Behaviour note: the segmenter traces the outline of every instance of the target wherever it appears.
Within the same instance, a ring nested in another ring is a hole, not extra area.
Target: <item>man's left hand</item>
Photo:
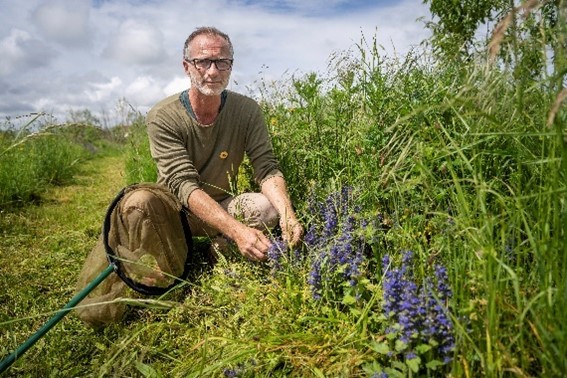
[[[301,240],[304,234],[304,229],[300,222],[296,218],[288,219],[284,219],[283,216],[280,220],[280,226],[282,230],[282,234],[283,238],[289,245],[293,247],[297,245]]]

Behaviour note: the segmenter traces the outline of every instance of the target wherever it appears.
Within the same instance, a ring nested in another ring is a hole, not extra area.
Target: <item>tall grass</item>
[[[103,128],[98,125],[84,121],[57,123],[46,113],[33,113],[28,115],[5,120],[0,129],[0,208],[6,208],[23,205],[40,200],[41,196],[49,186],[69,184],[80,171],[81,163],[97,155],[117,153],[124,141],[124,126],[117,126],[113,128]]]
[[[26,122],[20,126],[7,121],[0,133],[0,208],[5,208],[39,200],[41,195],[49,185],[59,185],[68,183],[78,171],[80,161],[84,161],[96,148],[92,141],[101,141],[101,136],[96,134],[95,128],[88,125],[64,125],[52,124],[43,113],[22,118]]]
[[[385,237],[390,244],[374,246],[379,255],[408,249],[417,250],[422,271],[433,261],[441,261],[448,266],[454,294],[452,302],[459,346],[453,368],[457,375],[482,373],[498,376],[510,371],[520,375],[565,375],[567,368],[563,357],[567,347],[565,336],[565,290],[567,283],[565,272],[566,179],[565,174],[565,112],[561,113],[551,128],[545,125],[557,94],[549,91],[551,82],[527,80],[521,83],[509,72],[474,64],[467,67],[435,64],[411,53],[403,61],[389,61],[381,57],[374,43],[367,49],[361,49],[360,60],[345,59],[328,82],[313,74],[294,80],[285,103],[271,102],[266,108],[276,141],[275,146],[297,201],[302,202],[309,187],[330,188],[338,182],[360,188],[365,212],[377,213],[394,224]]]
[[[125,161],[125,165],[126,183],[129,184],[145,182],[157,182],[157,168],[151,157],[145,119],[138,113],[129,128],[126,139],[128,144],[127,147],[127,153]]]
[[[292,84],[263,83],[262,102],[275,147],[297,208],[309,230],[319,230],[317,244],[307,240],[302,252],[281,249],[271,270],[262,272],[238,259],[225,261],[212,274],[202,277],[182,306],[165,318],[178,330],[165,343],[113,364],[117,372],[150,371],[188,376],[336,376],[421,375],[490,376],[517,375],[559,376],[567,373],[565,362],[566,287],[565,200],[565,111],[557,110],[552,127],[545,125],[556,98],[545,81],[523,82],[521,95],[513,73],[471,62],[469,66],[440,64],[414,51],[401,60],[384,58],[374,41],[361,41],[357,53],[336,56],[327,77],[311,74],[284,80]],[[414,305],[425,309],[430,302],[419,302],[434,278],[434,266],[445,266],[452,295],[444,299],[456,347],[443,359],[436,350],[441,346],[425,328],[418,328],[410,338],[403,341],[405,308],[383,313],[389,297],[412,295]],[[142,340],[162,340],[172,330],[158,322],[140,327]],[[414,292],[390,292],[395,278]],[[353,259],[358,259],[357,275],[343,281]],[[336,194],[347,188],[354,197],[335,204]],[[397,270],[408,250],[413,252],[412,264]],[[313,290],[318,278],[326,283]],[[178,340],[190,341],[185,349]],[[391,264],[381,264],[386,256]]]

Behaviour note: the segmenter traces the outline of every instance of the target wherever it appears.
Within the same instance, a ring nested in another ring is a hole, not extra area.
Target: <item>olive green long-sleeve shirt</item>
[[[272,147],[262,111],[255,100],[228,90],[226,99],[222,108],[214,123],[209,126],[200,125],[188,111],[181,101],[180,94],[170,96],[160,102],[151,109],[147,117],[147,124],[151,153],[158,167],[158,183],[163,184],[186,205],[190,194],[196,189],[201,188],[216,201],[221,201],[230,196],[230,182],[235,182],[239,167],[246,153],[254,169],[254,179],[258,184],[275,175],[283,176],[279,169],[277,161],[272,152]]]

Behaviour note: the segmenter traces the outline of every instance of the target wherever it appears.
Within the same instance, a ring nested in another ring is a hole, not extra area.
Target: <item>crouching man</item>
[[[234,62],[233,46],[228,35],[212,27],[200,27],[188,36],[183,49],[183,68],[190,80],[190,88],[163,100],[153,107],[146,118],[151,151],[158,168],[158,183],[135,186],[127,189],[112,213],[111,229],[108,244],[122,256],[131,256],[136,259],[147,254],[156,260],[159,270],[169,275],[179,276],[182,272],[187,254],[191,253],[186,244],[182,217],[185,216],[193,236],[209,236],[214,240],[213,245],[221,249],[222,241],[228,239],[234,242],[241,254],[253,261],[263,261],[271,244],[265,233],[279,224],[284,239],[292,246],[301,240],[304,231],[293,209],[283,175],[273,154],[271,142],[261,109],[254,100],[226,89]],[[114,299],[127,295],[125,283],[113,273],[94,290],[81,304],[77,311],[82,320],[93,326],[101,326],[121,319],[126,309],[125,304]],[[240,165],[246,155],[254,170],[254,179],[261,189],[261,193],[246,193],[235,196],[230,195],[230,183],[235,181]],[[80,275],[78,287],[82,288],[108,265],[102,237],[87,259]]]

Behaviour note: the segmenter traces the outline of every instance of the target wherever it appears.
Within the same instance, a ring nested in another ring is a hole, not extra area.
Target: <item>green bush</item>
[[[74,177],[79,171],[81,162],[101,153],[108,153],[116,150],[116,140],[111,131],[93,125],[72,123],[66,124],[51,124],[46,115],[38,114],[25,124],[17,126],[13,124],[5,125],[0,133],[0,208],[21,205],[39,200],[43,192],[51,185],[61,185],[70,183]]]
[[[21,139],[4,138],[0,147],[0,207],[24,203],[37,200],[48,185],[54,184],[59,185],[69,183],[78,170],[78,162],[86,156],[83,148],[57,133],[52,134],[45,134],[29,135]]]

